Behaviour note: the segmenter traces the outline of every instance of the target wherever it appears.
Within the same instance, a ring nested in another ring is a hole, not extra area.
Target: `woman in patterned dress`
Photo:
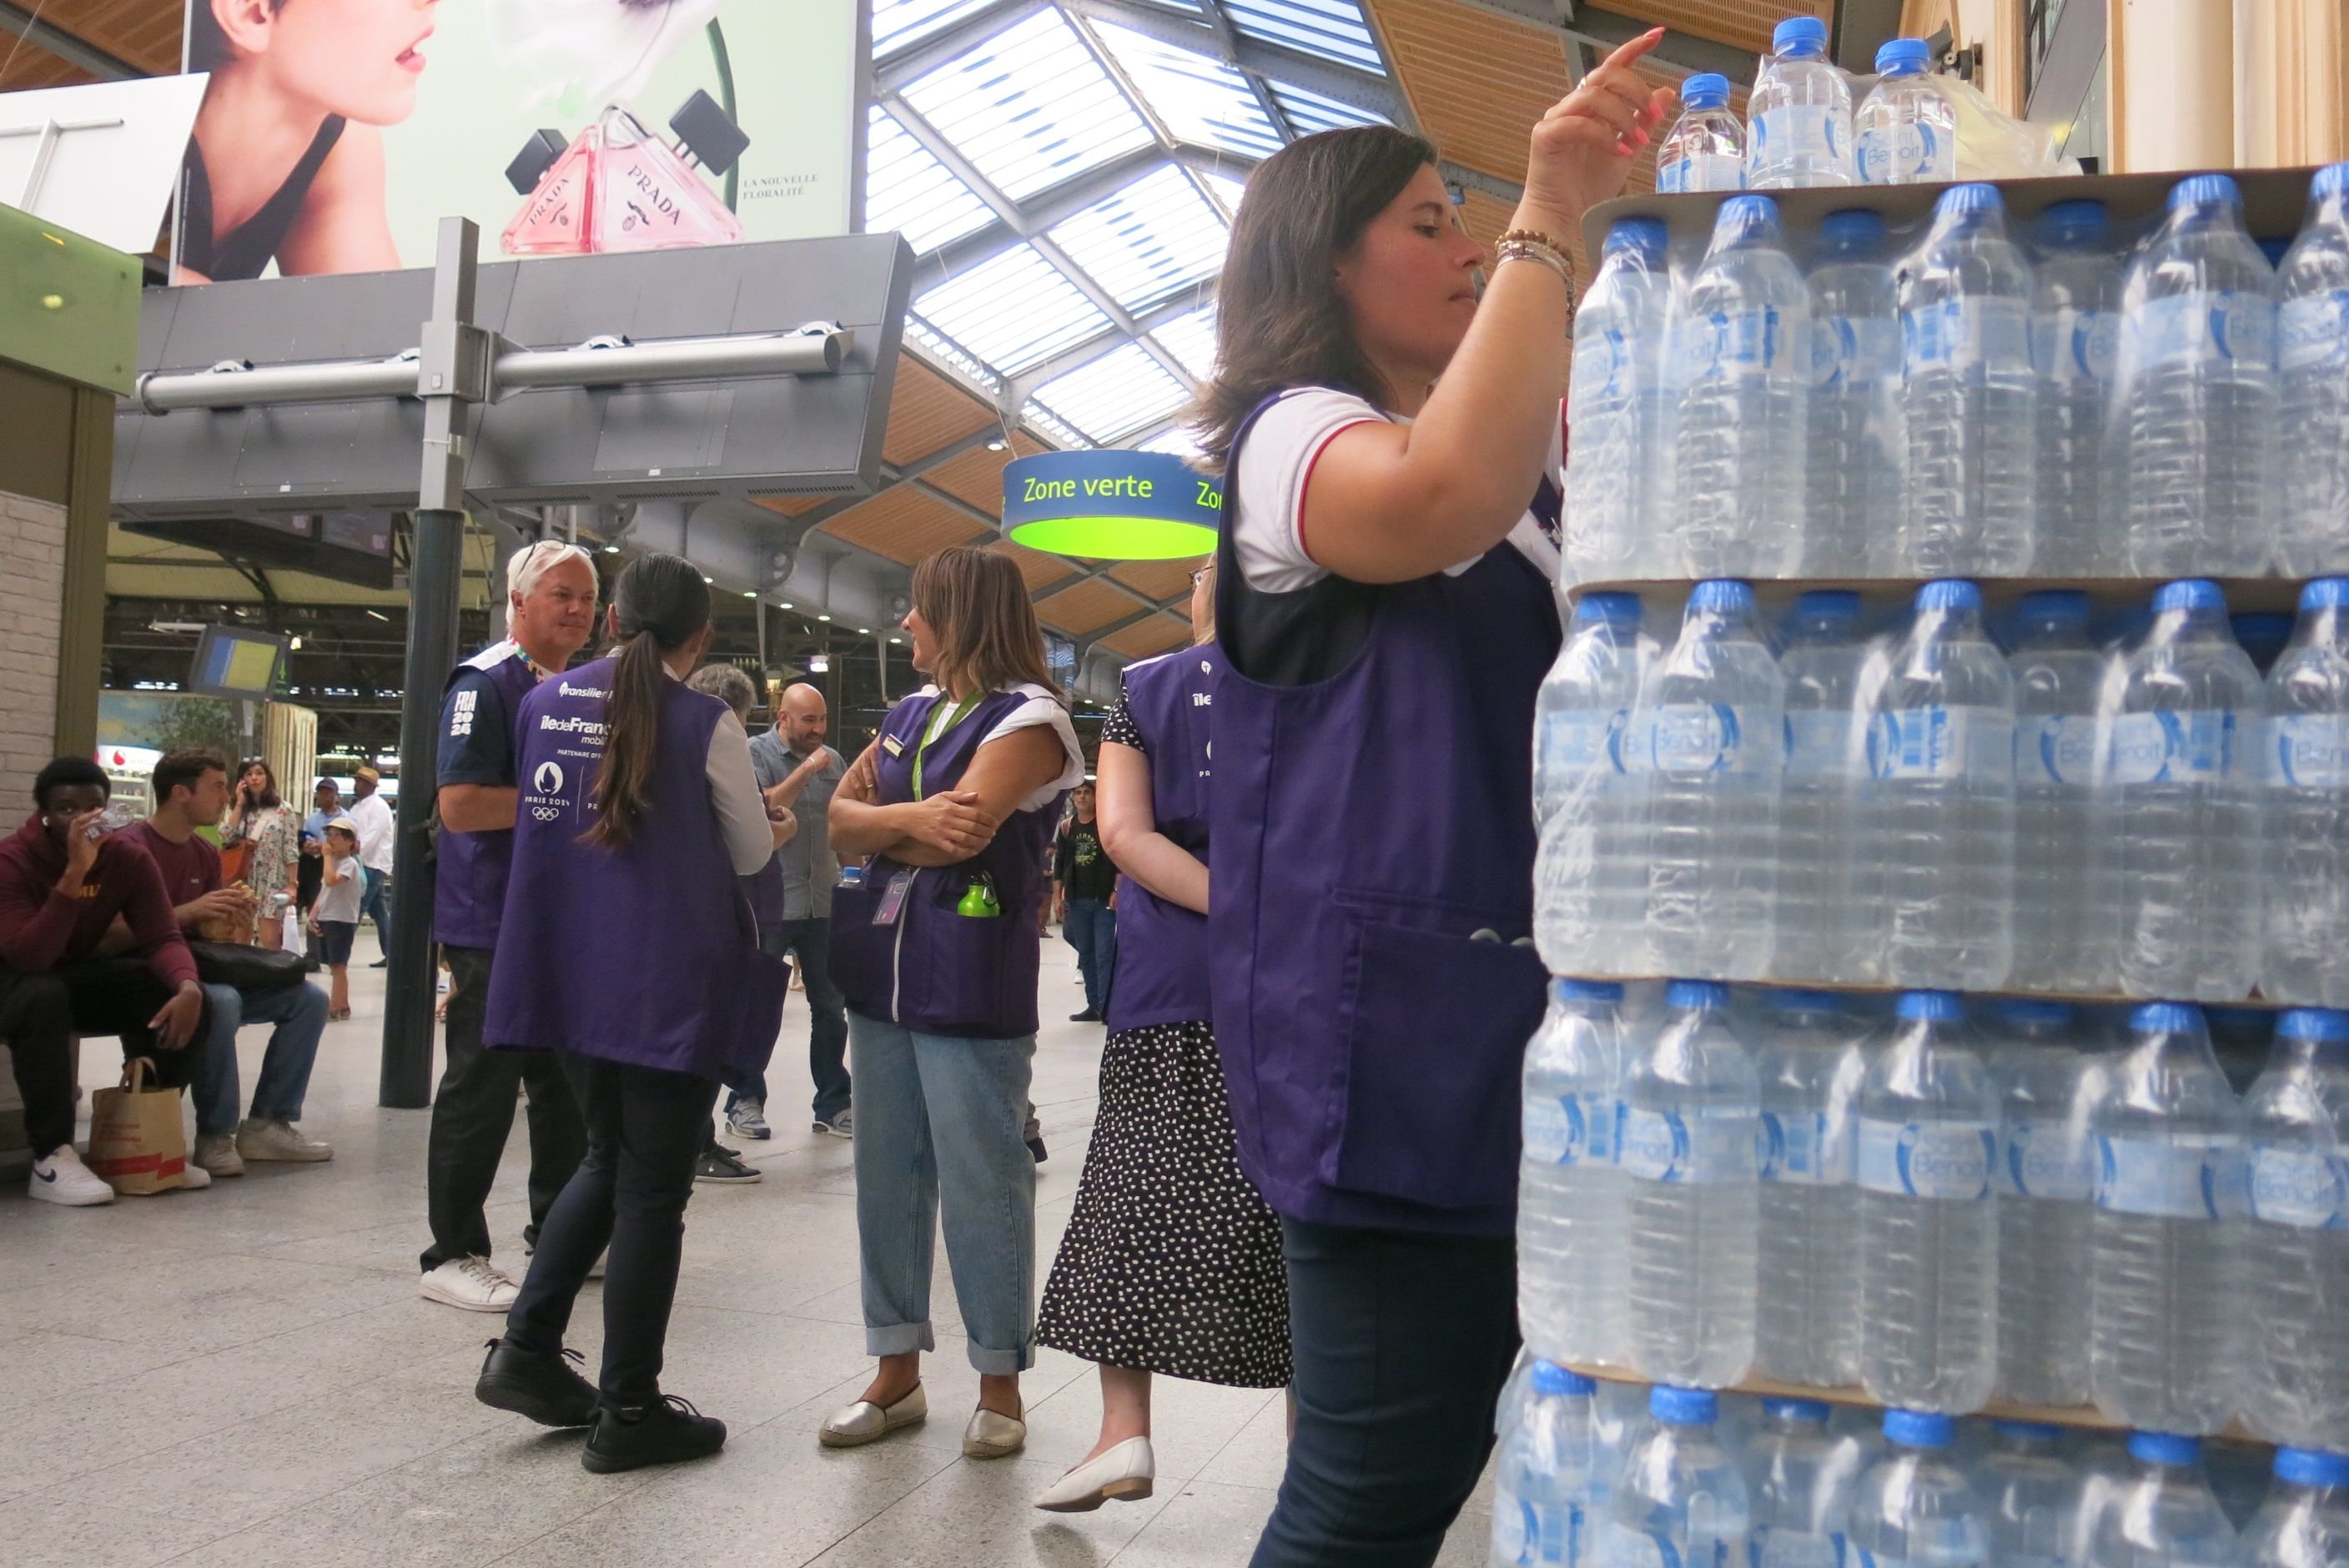
[[[1102,731],[1098,790],[1102,839],[1123,874],[1119,901],[1123,931],[1110,997],[1098,1115],[1073,1211],[1044,1295],[1039,1326],[1041,1342],[1099,1364],[1104,1411],[1098,1441],[1087,1458],[1036,1501],[1047,1511],[1079,1511],[1152,1495],[1155,1469],[1149,1434],[1152,1374],[1246,1387],[1284,1387],[1289,1380],[1288,1301],[1278,1220],[1238,1167],[1233,1126],[1211,1026],[1206,956],[1207,718],[1217,661],[1212,624],[1213,564],[1194,574],[1195,646],[1127,667],[1120,702]]]
[[[257,757],[243,763],[228,814],[219,829],[223,845],[250,844],[243,881],[261,903],[255,928],[258,945],[273,950],[282,945],[284,916],[296,896],[299,865],[298,820],[279,797],[270,764]],[[272,905],[270,899],[282,892],[286,902]]]

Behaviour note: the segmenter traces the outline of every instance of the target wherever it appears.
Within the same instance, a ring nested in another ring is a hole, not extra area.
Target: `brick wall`
[[[0,833],[11,832],[29,810],[32,779],[53,754],[57,683],[57,645],[60,637],[67,512],[63,506],[0,490]],[[19,1101],[0,1044],[0,1171],[18,1168],[26,1157]]]

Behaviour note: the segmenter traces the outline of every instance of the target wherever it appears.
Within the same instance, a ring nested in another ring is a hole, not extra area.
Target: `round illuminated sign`
[[[1191,558],[1214,553],[1222,514],[1223,485],[1171,454],[1130,450],[1094,449],[1049,452],[1013,460],[1004,470],[1003,529],[1008,538],[1022,545],[1052,553],[1089,559],[1159,560]]]

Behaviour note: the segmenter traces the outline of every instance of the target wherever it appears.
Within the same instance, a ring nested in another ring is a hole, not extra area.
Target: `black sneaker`
[[[688,1461],[716,1454],[724,1444],[728,1430],[721,1420],[701,1415],[688,1400],[668,1395],[657,1404],[629,1408],[601,1409],[581,1455],[584,1469],[597,1474],[616,1473],[652,1465]]]
[[[697,1159],[694,1181],[719,1184],[750,1184],[763,1181],[763,1172],[740,1159],[737,1151],[713,1143]]]
[[[476,1387],[477,1399],[492,1407],[518,1413],[545,1427],[563,1428],[586,1427],[596,1419],[597,1391],[571,1364],[584,1361],[577,1352],[566,1350],[555,1355],[524,1349],[502,1339],[492,1339]]]
[[[1081,1023],[1099,1022],[1102,1020],[1102,1015],[1098,1011],[1089,1006],[1083,1010],[1071,1016],[1069,1021]]]

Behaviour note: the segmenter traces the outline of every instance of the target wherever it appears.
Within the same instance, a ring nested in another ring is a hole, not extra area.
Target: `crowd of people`
[[[1152,1493],[1151,1385],[1160,1376],[1289,1390],[1290,1450],[1257,1563],[1426,1564],[1477,1480],[1516,1339],[1513,1238],[1518,1061],[1544,995],[1531,936],[1530,732],[1536,686],[1557,648],[1559,409],[1573,299],[1565,235],[1611,194],[1671,104],[1633,69],[1659,32],[1626,44],[1534,129],[1517,220],[1492,255],[1461,232],[1429,143],[1383,125],[1305,137],[1259,165],[1238,211],[1218,296],[1218,357],[1197,427],[1228,498],[1217,555],[1194,577],[1194,646],[1126,667],[1092,785],[1017,565],[998,551],[959,545],[919,563],[904,624],[926,686],[895,704],[853,760],[830,750],[823,696],[803,686],[776,695],[772,729],[749,737],[756,688],[728,666],[699,670],[713,637],[708,582],[680,557],[637,557],[601,604],[594,563],[574,546],[542,542],[510,563],[506,636],[449,677],[440,743],[433,922],[452,984],[429,1140],[421,1295],[506,1319],[475,1384],[478,1398],[552,1426],[586,1428],[585,1467],[614,1471],[714,1453],[726,1429],[660,1384],[692,1184],[756,1176],[718,1136],[771,1138],[768,1068],[793,962],[809,997],[812,1128],[853,1141],[868,1387],[814,1435],[855,1449],[926,1419],[934,1247],[940,1227],[978,1393],[961,1445],[975,1460],[1017,1453],[1028,1436],[1019,1379],[1048,1343],[1098,1365],[1103,1413],[1095,1445],[1036,1505],[1076,1511]],[[98,1202],[112,1194],[74,1155],[72,1037],[104,1034],[194,1091],[205,1179],[256,1159],[326,1160],[296,1123],[320,1026],[347,1006],[351,932],[393,919],[390,813],[364,769],[347,806],[324,783],[295,833],[267,773],[177,755],[157,768],[155,815],[134,831],[105,832],[106,776],[70,757],[42,771],[32,820],[0,847],[0,1014],[26,1102],[36,1197]],[[1031,1084],[1041,933],[1055,912],[1079,956],[1088,1020],[1106,1023],[1100,1110],[1068,1230],[1038,1302]],[[189,934],[292,893],[336,976],[331,999],[305,982],[271,995],[205,983]],[[520,1098],[528,1113],[530,1216],[522,1278],[494,1264],[483,1208]],[[590,1381],[563,1344],[581,1288],[601,1270],[604,1351]],[[233,1037],[244,1022],[274,1026],[254,1101],[239,1119]],[[222,888],[214,821],[260,893]]]

